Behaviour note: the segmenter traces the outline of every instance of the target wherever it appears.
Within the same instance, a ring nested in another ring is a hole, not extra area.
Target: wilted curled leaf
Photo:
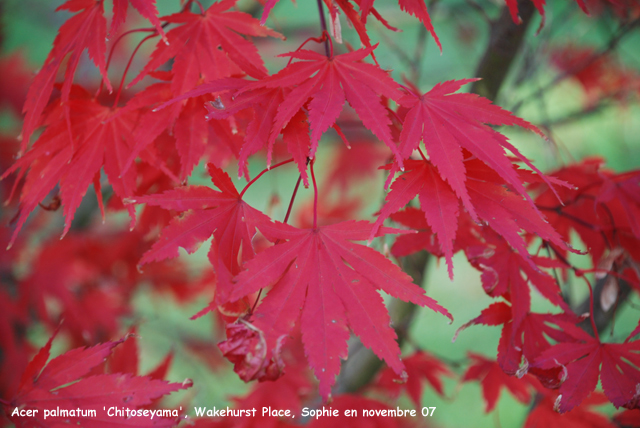
[[[271,380],[276,380],[284,374],[284,364],[282,360],[280,350],[283,340],[278,340],[272,359],[267,359],[267,344],[263,332],[244,319],[226,326],[227,340],[217,344],[226,359],[234,364],[234,370],[245,383],[256,379],[260,381]]]

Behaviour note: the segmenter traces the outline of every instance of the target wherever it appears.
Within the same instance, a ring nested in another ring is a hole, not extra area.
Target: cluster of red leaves
[[[150,418],[118,416],[109,414],[107,408],[128,409],[136,410],[153,404],[158,398],[175,391],[188,388],[192,385],[192,381],[188,379],[181,384],[169,382],[162,380],[167,369],[168,360],[147,376],[137,376],[138,358],[134,339],[124,338],[118,341],[102,343],[88,348],[75,348],[49,361],[52,342],[56,334],[55,333],[26,367],[17,389],[12,398],[3,404],[5,414],[18,427],[33,427],[66,425],[71,424],[84,426],[107,427],[117,424],[129,426],[153,426],[168,427],[173,426],[178,422],[178,418]],[[116,347],[124,342],[133,343],[110,361],[110,372],[105,372],[104,363]],[[54,409],[76,410],[72,415],[46,415],[45,412]],[[15,410],[32,411],[33,418],[23,418]]]
[[[376,62],[365,25],[370,14],[388,26],[371,1],[327,1],[336,41],[339,7],[360,35],[364,48],[336,54],[329,34],[309,40],[325,44],[326,54],[300,48],[282,55],[291,59],[282,70],[269,75],[252,37],[283,37],[246,13],[233,10],[235,0],[216,2],[204,11],[197,1],[185,1],[179,13],[158,18],[152,0],[129,0],[154,27],[135,49],[154,36],[160,38],[148,61],[128,88],[151,78],[157,80],[132,95],[122,92],[128,66],[117,94],[108,96],[107,24],[103,0],[70,0],[59,8],[75,13],[61,28],[50,55],[30,87],[25,105],[20,156],[1,177],[17,173],[9,197],[20,190],[16,227],[7,244],[19,243],[18,233],[38,205],[54,210],[60,204],[66,221],[63,241],[47,242],[29,262],[33,272],[23,278],[13,275],[12,260],[0,262],[18,291],[5,300],[10,302],[0,319],[2,355],[26,370],[21,380],[9,377],[2,394],[16,387],[19,392],[7,401],[13,406],[29,405],[33,400],[66,400],[63,405],[102,406],[116,402],[138,407],[181,386],[143,377],[92,372],[119,342],[107,342],[119,332],[121,318],[129,313],[132,294],[142,281],[170,290],[184,300],[204,282],[188,289],[184,266],[173,259],[183,247],[189,254],[213,236],[208,256],[215,274],[213,302],[198,315],[214,310],[225,317],[227,338],[218,346],[243,380],[276,380],[275,389],[260,383],[239,406],[300,407],[313,388],[305,361],[319,383],[319,394],[327,400],[347,353],[350,331],[389,366],[375,383],[394,400],[404,388],[418,407],[425,378],[440,395],[450,370],[436,358],[420,351],[404,361],[380,292],[452,317],[394,263],[373,248],[356,243],[387,234],[400,234],[390,252],[401,257],[423,249],[445,258],[452,278],[454,253],[461,251],[480,273],[485,293],[500,299],[467,324],[503,325],[496,362],[477,355],[461,380],[481,382],[489,412],[495,405],[502,385],[525,403],[533,390],[559,389],[557,398],[540,391],[563,413],[585,402],[600,378],[606,396],[616,407],[638,408],[638,343],[631,334],[624,343],[604,343],[574,326],[579,321],[562,297],[552,269],[567,275],[570,233],[575,230],[589,249],[595,270],[616,288],[618,276],[636,285],[640,243],[640,172],[612,174],[592,159],[545,176],[494,127],[515,125],[542,135],[534,125],[474,94],[455,93],[474,79],[442,82],[425,93],[410,84],[400,85]],[[272,168],[295,163],[304,187],[314,184],[314,202],[297,228],[284,222],[280,223],[243,200],[245,192],[267,169],[239,191],[222,167],[237,159],[239,176],[249,179],[249,158],[264,151],[269,167],[274,153],[291,156]],[[128,211],[132,232],[71,232],[72,221],[92,183],[104,218],[103,175],[113,191],[106,208]],[[387,161],[389,192],[375,223],[354,220],[357,201],[346,210],[347,189],[355,179]],[[25,326],[33,316],[53,330],[64,317],[63,327],[76,345],[91,344],[95,347],[74,349],[46,365],[52,340],[26,365],[30,347],[13,326]],[[358,168],[346,168],[354,155],[341,155],[321,194],[314,170],[322,136],[334,130],[347,147],[359,147]],[[102,82],[95,92],[74,84],[74,74],[85,49],[100,72]],[[418,18],[437,40],[423,0],[399,0],[400,8]],[[333,403],[334,407],[389,408],[381,401],[341,394]],[[530,285],[563,312],[554,315],[531,313]],[[183,184],[197,165],[208,156],[212,187]],[[124,22],[129,1],[115,0],[109,35],[115,35]],[[342,128],[341,123],[358,120],[370,133],[366,138]],[[338,211],[327,208],[328,192],[337,190],[343,205]],[[268,423],[255,421],[197,421],[203,425]],[[112,395],[91,400],[88,388],[101,388]],[[549,258],[528,252],[541,239]],[[387,218],[409,227],[412,231],[383,227]],[[402,418],[368,422],[403,425]],[[276,1],[266,1],[262,23]],[[67,64],[62,83],[56,83],[62,65]],[[397,377],[407,382],[400,386],[390,386]],[[147,204],[140,216],[134,204]],[[533,1],[542,15],[544,2]],[[515,20],[515,2],[507,1]],[[120,370],[137,373],[122,362]],[[42,128],[32,145],[29,138]],[[287,423],[271,418],[273,426]],[[156,242],[144,253],[150,238]],[[148,264],[143,274],[135,268]]]
[[[553,241],[546,242],[554,259],[532,256],[528,263],[501,242],[499,236],[484,234],[483,242],[463,249],[472,265],[482,271],[483,287],[490,296],[504,298],[506,302],[498,302],[485,309],[480,316],[465,324],[462,328],[473,324],[504,325],[498,351],[498,362],[505,372],[518,375],[528,372],[536,376],[545,386],[560,390],[555,406],[561,413],[571,410],[585,400],[596,387],[600,377],[606,397],[617,407],[637,408],[637,385],[640,384],[638,347],[640,342],[631,340],[638,332],[632,332],[623,343],[603,343],[597,333],[594,338],[575,325],[582,319],[573,314],[561,297],[555,279],[541,268],[559,269],[564,277],[571,268],[567,261],[567,248],[558,248]],[[620,277],[637,289],[640,236],[637,213],[640,208],[638,184],[640,172],[617,174],[601,169],[601,159],[588,159],[579,164],[556,171],[553,175],[561,179],[570,179],[577,187],[558,189],[558,194],[554,194],[546,183],[537,182],[530,187],[537,195],[536,206],[547,214],[547,218],[565,242],[569,241],[571,233],[575,231],[588,248],[597,277],[604,281],[612,300],[600,302],[605,312],[610,310],[617,297]],[[562,314],[537,314],[530,311],[529,285],[533,286],[550,302],[564,310]],[[584,276],[586,272],[573,269],[578,276]]]

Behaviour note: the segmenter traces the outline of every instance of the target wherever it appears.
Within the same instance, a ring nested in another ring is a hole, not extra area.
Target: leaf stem
[[[287,223],[290,215],[295,198],[301,182],[302,176],[300,174],[291,197],[286,214],[284,218],[283,223]],[[254,311],[260,299],[263,289],[261,287],[254,303],[251,308],[249,314],[253,314]],[[274,244],[275,246],[281,241],[278,239]]]
[[[156,36],[156,32],[142,39],[138,44],[131,55],[123,74],[113,106],[113,108],[117,107],[118,103],[126,78],[128,72],[134,58],[137,52],[144,42]]]
[[[323,35],[328,34],[328,30],[322,2],[324,0],[317,0],[318,7],[319,11],[320,22]],[[325,51],[327,57],[331,58],[333,55],[332,48],[330,52],[329,43],[330,38],[327,35],[327,40],[324,41],[325,45]]]
[[[313,223],[313,227],[315,231],[317,228],[317,217],[318,195],[318,190],[315,176],[314,171],[314,167],[315,159],[310,162],[310,169],[314,190],[314,199],[313,216],[314,214]]]
[[[106,70],[108,70],[114,53],[117,46],[120,41],[126,36],[133,33],[142,32],[151,32],[156,33],[156,28],[141,28],[139,29],[133,29],[125,32],[119,35],[112,45],[109,54],[106,64]],[[104,80],[102,80],[99,88],[96,94],[97,95],[102,92],[104,85]]]
[[[288,207],[283,223],[287,223],[290,216],[295,199],[301,182],[302,177],[300,174],[299,176],[289,203]]]
[[[594,314],[594,298],[593,289],[590,282],[589,281],[584,275],[580,275],[581,277],[586,283],[589,289],[590,298],[590,312],[589,316],[596,340],[600,343],[600,339],[597,327],[595,323]]]
[[[241,199],[242,197],[248,188],[256,182],[262,175],[271,170],[279,167],[288,163],[293,162],[294,158],[291,158],[287,160],[266,168],[262,171],[244,187],[239,196],[240,196]]]
[[[198,6],[200,10],[202,15],[205,15],[205,10],[203,6],[200,1],[196,0],[194,0],[194,4],[195,2]]]

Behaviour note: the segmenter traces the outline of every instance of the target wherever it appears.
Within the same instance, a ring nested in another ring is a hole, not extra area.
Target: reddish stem
[[[254,303],[250,309],[249,314],[253,314],[256,307],[260,299],[261,295],[263,291],[263,288],[260,288],[260,289]]]
[[[310,165],[310,169],[314,190],[314,199],[313,216],[314,214],[313,221],[313,227],[315,231],[317,228],[317,218],[318,196],[318,190],[315,176],[314,171],[314,167],[315,159],[311,161]]]
[[[196,3],[200,9],[202,15],[205,15],[205,10],[203,6],[200,2],[201,1],[195,0],[194,1],[194,3]]]
[[[593,328],[595,337],[598,342],[600,342],[600,339],[597,327],[596,326],[594,318],[594,301],[593,290],[591,285],[589,281],[584,275],[580,275],[580,276],[587,284],[589,289],[590,297],[590,314],[589,316],[592,327]]]
[[[295,51],[296,52],[303,48],[308,42],[313,41],[317,43],[319,43],[326,42],[326,38],[327,36],[324,31],[322,37],[310,37],[305,40]],[[291,56],[287,64],[287,66],[291,63],[294,58]]]
[[[425,155],[419,146],[417,147],[419,148],[417,148],[420,154],[424,161],[428,163],[428,161]]]
[[[288,163],[293,162],[293,158],[284,161],[270,167],[266,168],[262,171],[244,187],[239,196],[241,198],[249,187],[257,181],[262,175],[271,170],[279,167]]]
[[[324,10],[322,2],[324,0],[317,0],[318,8],[319,10],[320,22],[323,34],[323,36],[326,32],[328,36],[326,18],[325,20]],[[330,37],[328,37],[328,40],[325,40],[325,51],[327,57],[332,58],[333,56],[333,47],[332,42],[330,42]],[[328,44],[331,43],[331,50]]]
[[[302,176],[300,174],[290,200],[286,214],[283,223],[287,223],[289,218],[296,195],[300,185]],[[252,315],[258,303],[263,290],[261,287],[254,303],[251,308],[249,313]],[[276,245],[280,242],[280,238],[273,244]]]
[[[140,41],[134,50],[130,58],[124,71],[118,91],[113,105],[113,108],[117,107],[118,103],[126,78],[128,72],[134,58],[137,52],[143,43],[155,36],[155,33],[146,37]]]
[[[288,207],[283,223],[287,223],[291,213],[293,205],[294,202],[301,182],[302,177],[300,174],[290,200]]]
[[[117,46],[120,41],[126,36],[133,33],[140,32],[156,32],[155,28],[143,28],[139,29],[135,29],[127,31],[119,35],[112,45],[106,64],[106,69],[108,70],[114,53]],[[104,80],[102,80],[99,88],[97,94],[101,93],[104,86]]]

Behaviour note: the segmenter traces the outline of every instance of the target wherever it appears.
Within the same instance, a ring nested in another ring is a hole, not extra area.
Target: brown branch
[[[513,23],[508,7],[503,7],[499,17],[492,24],[489,43],[475,73],[475,77],[483,79],[475,82],[470,91],[494,101],[495,100],[514,60],[522,46],[525,34],[534,14],[535,8],[531,0],[519,0],[518,5],[521,21],[520,25]]]
[[[594,313],[592,314],[596,327],[601,334],[615,318],[616,314],[629,298],[631,293],[631,287],[625,280],[618,280],[619,289],[616,304],[612,306],[609,310],[605,311],[600,303],[600,299],[606,283],[609,279],[609,275],[598,280],[594,289]],[[590,312],[590,299],[588,297],[576,307],[575,310],[577,314],[581,314]],[[578,325],[592,336],[594,334],[592,326],[590,321],[587,319]]]

